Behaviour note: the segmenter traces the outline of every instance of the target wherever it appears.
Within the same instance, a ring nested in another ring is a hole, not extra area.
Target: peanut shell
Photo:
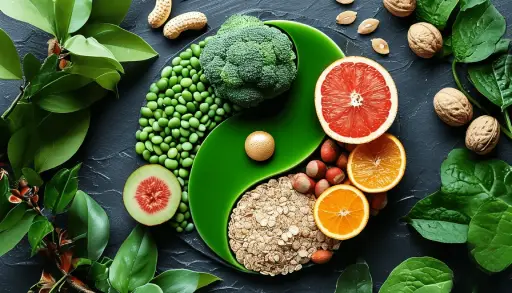
[[[188,30],[199,30],[204,28],[207,23],[207,19],[206,15],[200,12],[188,12],[183,14],[182,14],[173,18],[165,25],[164,30],[164,36],[170,39],[174,39],[178,38],[181,33]]]
[[[337,16],[336,20],[338,24],[347,25],[351,24],[355,21],[357,16],[357,12],[349,10],[348,10],[341,13]]]
[[[493,116],[483,115],[474,120],[467,129],[465,143],[467,148],[471,150],[480,155],[484,155],[490,153],[496,146],[499,140],[500,136],[500,124]]]
[[[444,88],[438,92],[435,96],[433,101],[434,107],[436,113],[442,121],[451,126],[458,127],[467,124],[472,119],[473,115],[473,108],[471,104],[467,98],[463,93],[458,90],[454,88]]]
[[[416,7],[416,0],[383,0],[384,7],[393,15],[399,17],[405,17],[411,15],[414,11]]]
[[[379,24],[379,20],[371,18],[365,20],[359,25],[358,29],[358,33],[361,34],[369,34],[376,30]]]
[[[148,22],[152,28],[158,28],[160,27],[166,22],[170,15],[172,7],[172,0],[157,0],[155,4],[155,6],[153,10],[148,16]]]

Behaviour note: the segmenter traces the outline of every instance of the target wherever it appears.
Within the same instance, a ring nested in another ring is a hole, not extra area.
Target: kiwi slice
[[[126,182],[123,193],[123,200],[128,213],[139,223],[149,226],[159,225],[171,219],[176,212],[179,206],[181,198],[181,187],[177,179],[172,172],[160,165],[154,164],[150,164],[139,168],[131,174]]]

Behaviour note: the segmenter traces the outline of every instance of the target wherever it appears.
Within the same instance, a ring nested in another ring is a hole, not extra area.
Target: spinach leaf
[[[459,9],[463,10],[463,11],[481,4],[486,2],[488,0],[461,0],[461,8]]]
[[[413,292],[436,293],[449,293],[453,286],[453,273],[447,265],[437,259],[429,257],[414,257],[406,260],[396,267],[391,273],[380,289],[378,293],[408,293]]]
[[[463,149],[457,149],[450,152],[449,156],[443,163],[441,167],[442,193],[452,195],[460,206],[459,210],[470,217],[474,216],[482,204],[493,198],[499,198],[512,205],[512,167],[502,161],[496,160],[480,161],[476,162],[471,159],[470,151]]]
[[[148,229],[138,224],[123,243],[117,253],[109,270],[109,279],[111,286],[121,293],[128,293],[149,282],[153,277],[156,271],[157,255],[157,248],[152,238]]]
[[[46,217],[41,216],[37,216],[34,220],[28,232],[28,239],[30,244],[32,248],[31,252],[31,256],[34,256],[37,252],[39,248],[41,248],[44,237],[52,233],[54,229],[52,224],[48,221]]]
[[[467,240],[468,225],[471,219],[459,210],[460,204],[460,198],[444,194],[439,191],[419,201],[411,210],[404,220],[412,226],[419,233],[425,238],[434,241],[445,243],[465,243]]]
[[[50,181],[46,184],[45,191],[44,204],[46,208],[51,210],[55,214],[64,212],[69,204],[73,199],[78,190],[78,173],[82,164],[77,164],[74,168],[70,170],[66,169],[62,169],[56,173]]]
[[[45,7],[50,7],[53,11],[53,4],[52,0],[17,0],[15,1],[0,1],[0,10],[5,14],[10,17],[15,19],[21,21],[28,23],[50,34],[54,34],[54,30],[53,23],[54,19],[47,12]],[[42,4],[37,5],[39,1]]]
[[[2,53],[0,56],[0,79],[15,80],[22,79],[23,76],[19,60],[19,57],[15,46],[13,42],[6,32],[0,28],[0,49]]]
[[[150,283],[147,284],[137,288],[132,292],[134,293],[164,293],[161,288],[157,285]]]
[[[502,38],[496,45],[495,47],[494,54],[496,54],[507,53],[511,42],[511,40],[509,39]]]
[[[512,207],[500,200],[495,200],[482,205],[469,224],[468,241],[470,247],[470,252],[477,262],[486,270],[492,272],[499,272],[504,270],[512,264]]]
[[[502,98],[504,106],[502,106],[502,110],[505,110],[508,106],[512,105],[512,55],[502,55],[492,63],[492,65],[494,76],[497,82],[500,93],[500,95]]]
[[[345,269],[339,277],[337,281],[335,293],[372,293],[373,283],[369,268],[366,262],[363,261],[349,266]]]
[[[451,14],[454,9],[458,3],[458,0],[421,0],[417,2],[416,15],[419,20],[428,22],[435,26],[442,31],[444,29]]]
[[[78,190],[68,212],[68,229],[69,235],[73,238],[83,234],[87,234],[85,238],[80,239],[75,242],[75,256],[87,258],[94,261],[98,260],[101,256],[108,243],[110,231],[109,219],[106,213],[101,206],[88,195],[82,191]]]
[[[164,272],[153,279],[151,283],[158,285],[162,289],[163,293],[192,293],[199,289],[209,285],[214,282],[222,280],[212,274],[196,272],[184,269],[177,269],[175,270],[169,270]]]
[[[32,81],[32,80],[39,72],[41,65],[40,61],[33,55],[33,54],[30,53],[26,54],[23,60],[23,70],[25,77],[25,79],[27,83]]]
[[[34,170],[30,168],[23,168],[22,171],[23,175],[27,181],[29,185],[33,186],[37,186],[39,187],[43,185],[45,183],[44,182],[37,172]]]
[[[505,20],[495,7],[487,0],[482,4],[460,11],[453,26],[452,41],[452,45],[455,58],[457,62],[469,63],[482,61],[491,55],[494,51],[496,45],[503,35],[506,28]]]
[[[71,22],[69,28],[69,33],[73,33],[77,31],[82,27],[83,27],[89,18],[92,10],[92,0],[75,0],[74,2],[74,6],[72,11]]]
[[[34,211],[27,211],[23,216],[21,220],[15,225],[9,229],[2,232],[0,232],[0,239],[2,239],[2,245],[0,245],[0,256],[2,256],[9,251],[15,247],[23,238],[28,232],[33,220],[36,215]]]
[[[122,22],[128,12],[132,1],[130,0],[118,0],[114,1],[106,0],[94,0],[93,2],[91,15],[90,20],[91,23],[110,23],[118,25]]]

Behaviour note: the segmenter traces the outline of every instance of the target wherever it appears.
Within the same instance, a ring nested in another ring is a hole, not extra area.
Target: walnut
[[[478,154],[483,155],[487,154],[493,150],[497,144],[499,140],[500,136],[500,125],[498,121],[492,116],[485,115],[479,117],[473,121],[467,129],[465,143],[467,148],[473,151]]]
[[[384,0],[383,2],[384,6],[389,12],[395,16],[401,17],[405,17],[411,15],[414,11],[416,7],[416,0]]]
[[[420,22],[412,25],[408,32],[408,40],[409,46],[416,55],[423,58],[429,58],[433,57],[436,53],[442,49],[443,45],[443,39],[441,34],[438,29],[434,26],[428,23],[424,22]]]
[[[436,112],[440,119],[448,125],[458,127],[466,124],[472,119],[473,115],[473,108],[471,104],[467,98],[463,93],[456,89],[452,88],[444,88],[437,93],[434,98],[433,104]]]

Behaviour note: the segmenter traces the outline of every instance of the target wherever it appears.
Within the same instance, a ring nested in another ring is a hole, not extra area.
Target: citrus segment
[[[338,185],[325,190],[322,194],[316,201],[314,209],[314,216],[317,226],[323,233],[329,237],[340,240],[344,240],[352,238],[358,235],[365,227],[368,221],[369,215],[369,204],[364,194],[353,186],[347,185]]]
[[[350,155],[347,166],[347,172],[352,184],[364,192],[373,193],[385,192],[396,186],[400,181],[404,174],[406,166],[406,155],[404,147],[396,137],[390,134],[385,134],[377,139],[369,143],[357,146]]]
[[[382,135],[391,125],[396,117],[398,105],[397,91],[394,81],[388,72],[376,62],[366,58],[352,56],[336,61],[323,72],[316,85],[315,100],[316,112],[322,126],[327,135],[340,142],[359,144],[368,142]]]

